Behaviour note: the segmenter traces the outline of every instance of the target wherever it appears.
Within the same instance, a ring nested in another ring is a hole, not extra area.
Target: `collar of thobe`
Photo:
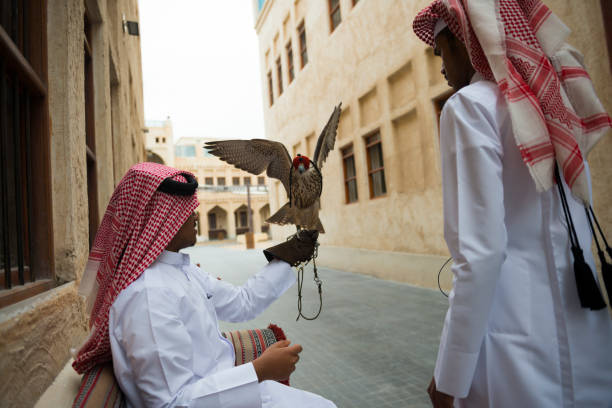
[[[187,254],[177,252],[173,252],[165,250],[157,257],[157,262],[165,263],[170,265],[181,266],[190,265],[190,256]]]

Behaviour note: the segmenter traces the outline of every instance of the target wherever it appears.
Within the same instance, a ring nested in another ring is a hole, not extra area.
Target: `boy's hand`
[[[288,378],[291,373],[295,370],[295,366],[299,359],[299,354],[302,350],[302,346],[298,344],[289,347],[291,342],[287,340],[283,340],[273,344],[263,352],[261,356],[254,360],[253,363],[259,382],[266,380],[284,380]]]

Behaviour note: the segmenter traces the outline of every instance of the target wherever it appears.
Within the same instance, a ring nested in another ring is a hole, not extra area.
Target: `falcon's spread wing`
[[[278,142],[262,139],[254,139],[250,140],[231,140],[207,142],[205,148],[212,154],[240,169],[244,170],[252,174],[257,175],[261,173],[265,170],[268,177],[276,178],[282,182],[286,190],[289,191],[289,175],[292,161],[290,155],[284,145]]]
[[[341,102],[334,110],[329,119],[326,125],[319,136],[313,159],[318,168],[321,169],[322,165],[326,159],[329,153],[334,147],[341,110]]]

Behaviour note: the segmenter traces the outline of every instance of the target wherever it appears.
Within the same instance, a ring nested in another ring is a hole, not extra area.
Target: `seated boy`
[[[333,403],[317,395],[286,386],[272,380],[286,379],[295,368],[302,347],[283,340],[273,345],[251,363],[235,367],[235,353],[231,342],[224,338],[219,331],[218,318],[233,322],[244,321],[254,318],[296,282],[291,266],[309,258],[314,250],[317,232],[304,231],[293,239],[264,251],[270,263],[240,287],[213,278],[189,262],[189,255],[177,252],[196,243],[196,231],[197,183],[190,173],[151,163],[142,163],[132,167],[118,185],[111,199],[95,240],[81,287],[88,299],[95,299],[91,316],[91,334],[75,359],[74,368],[82,374],[98,364],[112,360],[115,375],[128,401],[128,406],[139,407],[336,407]]]

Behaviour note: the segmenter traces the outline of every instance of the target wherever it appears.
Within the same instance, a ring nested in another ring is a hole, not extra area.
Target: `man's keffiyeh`
[[[570,30],[539,0],[436,0],[417,15],[412,25],[417,37],[434,47],[434,27],[439,19],[443,19],[451,32],[466,45],[473,67],[487,79],[496,81],[508,104],[516,143],[539,191],[548,190],[553,184],[555,159],[562,170],[564,178],[574,195],[586,203],[590,201],[587,175],[584,166],[584,157],[608,129],[612,127],[612,122],[596,95],[591,81],[584,67],[581,54],[565,42]]]
[[[91,313],[90,323],[91,334],[76,356],[73,366],[78,373],[84,373],[97,365],[111,360],[111,352],[109,338],[109,309],[119,293],[139,277],[145,269],[149,267],[161,253],[193,211],[198,205],[196,194],[186,195],[174,195],[158,191],[160,184],[167,178],[183,183],[187,181],[183,174],[189,177],[193,174],[155,163],[141,163],[132,167],[118,184],[111,198],[97,233],[79,289],[79,293],[85,296]]]

